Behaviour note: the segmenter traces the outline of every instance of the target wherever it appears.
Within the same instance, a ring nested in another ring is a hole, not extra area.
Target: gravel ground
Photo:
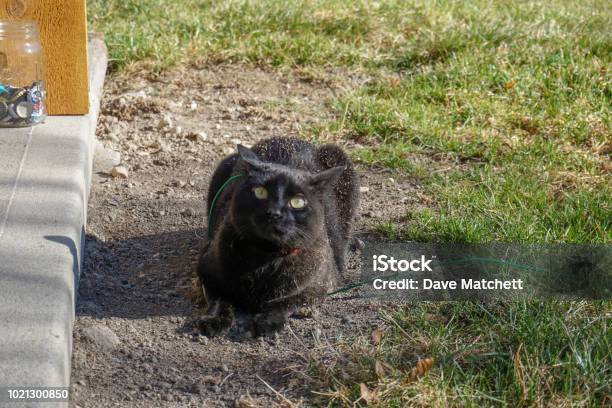
[[[274,338],[254,339],[248,333],[234,330],[225,336],[210,339],[193,332],[190,322],[199,311],[189,296],[199,249],[206,225],[205,201],[209,179],[218,161],[234,150],[237,143],[249,144],[274,135],[298,136],[301,129],[329,118],[328,102],[363,79],[331,75],[332,80],[320,82],[291,73],[280,74],[247,67],[223,66],[205,70],[192,68],[144,78],[116,76],[108,80],[98,130],[98,140],[121,155],[121,167],[112,172],[112,164],[98,163],[91,193],[85,265],[81,279],[74,336],[72,371],[72,403],[74,407],[156,406],[179,407],[265,407],[290,405],[283,397],[297,404],[309,405],[313,385],[304,373],[311,353],[382,325],[378,311],[382,305],[351,294],[328,297],[315,312],[290,319],[289,327]],[[378,220],[400,220],[407,206],[422,205],[415,197],[423,197],[419,186],[387,171],[359,167],[363,192],[357,232],[367,242],[372,239],[369,230]],[[357,257],[354,253],[346,278],[347,282],[357,279]],[[359,145],[342,143],[346,149],[356,149]]]

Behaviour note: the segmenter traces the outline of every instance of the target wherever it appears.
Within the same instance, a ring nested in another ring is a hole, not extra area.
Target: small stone
[[[86,387],[86,382],[84,380],[81,380],[77,381],[77,384],[84,387],[85,385]]]
[[[365,242],[362,240],[358,238],[355,238],[353,244],[356,250],[363,250],[365,247]]]
[[[208,135],[206,132],[200,131],[201,132],[194,133],[192,139],[193,140],[194,140],[198,143],[202,143],[208,140]]]
[[[104,325],[98,325],[92,326],[83,329],[83,337],[90,342],[99,346],[104,349],[109,350],[113,349],[120,344],[120,340],[116,334],[108,327]]]
[[[224,363],[221,367],[221,371],[225,372],[229,372],[229,369],[227,365],[225,364]]]
[[[190,110],[192,110],[192,111],[197,109],[198,108],[198,104],[194,101],[193,100],[190,104]]]
[[[370,188],[365,186],[363,186],[359,188],[359,190],[362,194],[363,193],[369,192]]]
[[[186,182],[177,179],[172,181],[172,185],[175,187],[183,188],[186,184]]]
[[[162,142],[159,143],[159,151],[164,152],[168,152],[172,150],[169,144],[166,143],[162,141]]]
[[[114,166],[111,171],[111,175],[115,178],[122,178],[127,179],[128,177],[128,171],[126,167],[124,166]]]
[[[195,215],[195,211],[193,209],[189,208],[188,208],[181,211],[181,215],[185,216],[186,217],[193,217]]]
[[[100,172],[108,174],[109,170],[121,163],[121,154],[118,152],[106,147],[98,142],[95,146],[94,160],[93,164],[94,172],[96,173]]]
[[[343,316],[341,320],[341,323],[347,325],[352,325],[354,322],[352,318],[348,316]]]
[[[181,126],[177,126],[172,129],[172,133],[176,136],[180,136],[183,132],[183,130]]]
[[[158,129],[171,128],[173,124],[173,122],[169,115],[164,115],[160,120],[158,124]]]
[[[223,150],[224,154],[230,155],[234,153],[235,152],[234,148],[230,147],[225,147]]]
[[[166,214],[167,213],[163,210],[161,210],[160,212],[159,210],[159,215],[161,216],[165,216]]]

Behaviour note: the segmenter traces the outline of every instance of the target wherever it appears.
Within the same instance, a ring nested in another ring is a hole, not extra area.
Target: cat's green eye
[[[297,195],[291,198],[289,201],[290,206],[294,209],[301,209],[305,207],[307,202],[306,203],[306,199],[302,196]]]
[[[262,200],[267,198],[268,196],[268,192],[266,188],[261,186],[259,186],[252,189],[256,198]]]

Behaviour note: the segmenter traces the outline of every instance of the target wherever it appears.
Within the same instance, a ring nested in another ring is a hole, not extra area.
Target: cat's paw
[[[255,337],[270,336],[281,331],[284,327],[287,321],[286,314],[276,313],[262,313],[254,316],[253,323],[253,329]]]
[[[208,337],[213,337],[218,335],[223,334],[229,330],[233,324],[232,320],[225,317],[217,316],[203,316],[196,321],[196,325],[200,332],[204,335]]]

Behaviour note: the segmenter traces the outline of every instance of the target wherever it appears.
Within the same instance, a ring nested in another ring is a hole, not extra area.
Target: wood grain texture
[[[89,110],[89,93],[88,84],[86,0],[0,0],[0,19],[9,20],[36,21],[41,29],[41,41],[44,49],[45,83],[48,97],[47,106],[50,115],[74,115],[87,114]]]

